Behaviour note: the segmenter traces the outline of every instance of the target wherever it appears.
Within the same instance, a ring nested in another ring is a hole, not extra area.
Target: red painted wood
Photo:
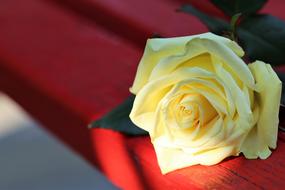
[[[268,0],[268,1],[265,5],[263,9],[262,8],[261,13],[270,14],[279,18],[283,20],[285,20],[285,12],[284,14],[285,1],[283,0]]]
[[[285,185],[285,175],[284,171],[285,167],[284,161],[285,143],[280,141],[277,148],[269,159],[265,160],[246,160],[243,156],[230,158],[217,165],[211,166],[204,166],[198,165],[179,170],[165,175],[163,184],[169,183],[167,187],[170,189],[188,189],[187,187],[193,187],[200,189],[273,189],[277,189]],[[157,178],[159,175],[159,171],[154,150],[148,139],[142,138],[135,139],[128,139],[128,146],[132,149],[135,156],[140,162],[143,168],[144,176],[150,180]],[[160,185],[156,183],[151,187],[154,189],[159,189]]]
[[[128,89],[132,82],[137,64],[142,51],[130,41],[140,38],[144,38],[157,29],[166,35],[177,35],[181,32],[194,33],[206,29],[193,17],[188,17],[194,20],[189,28],[180,29],[179,19],[169,22],[174,25],[159,27],[163,21],[155,17],[165,17],[176,3],[169,2],[161,5],[161,1],[150,1],[150,4],[137,2],[144,11],[128,11],[128,5],[117,8],[111,0],[105,1],[98,1],[102,7],[98,6],[91,10],[100,12],[84,16],[68,9],[64,9],[49,1],[31,0],[22,1],[18,0],[1,0],[0,8],[0,88],[11,96],[40,121],[52,132],[85,158],[98,167],[117,185],[125,189],[256,189],[262,187],[271,189],[284,186],[284,144],[280,139],[278,148],[269,159],[264,161],[258,160],[248,161],[240,157],[229,159],[218,165],[209,167],[201,166],[190,167],[162,176],[159,170],[153,148],[148,138],[144,137],[128,138],[116,132],[101,129],[89,130],[85,127],[91,119],[100,117],[128,95]],[[156,6],[161,14],[153,13],[148,5]],[[121,23],[121,25],[112,26],[112,19],[116,23]],[[137,39],[136,45],[142,43],[142,39]],[[149,11],[144,18],[137,13],[144,14]],[[102,18],[105,13],[109,18]],[[132,34],[135,30],[139,34]],[[122,14],[119,10],[125,10]],[[123,31],[128,31],[125,35]]]
[[[100,167],[116,185],[125,189],[140,189],[144,186],[135,168],[132,164],[131,158],[125,150],[122,135],[111,131],[97,132],[87,129],[87,125],[91,118],[100,116],[109,110],[128,95],[128,89],[133,79],[137,63],[141,52],[123,39],[111,34],[93,23],[90,23],[46,2],[34,0],[19,1],[15,0],[2,0],[0,4],[0,89],[4,91],[18,102],[47,128],[86,159]],[[115,167],[110,168],[106,162],[120,167],[118,171]],[[111,171],[124,172],[124,175],[114,175]],[[118,143],[109,147],[108,139]],[[121,181],[125,175],[130,181]],[[111,152],[105,151],[115,147]]]
[[[87,17],[88,19],[95,20],[96,22],[128,39],[142,47],[144,47],[146,39],[150,37],[154,34],[158,34],[165,37],[188,35],[201,33],[207,31],[206,27],[195,17],[184,13],[177,13],[176,11],[183,3],[170,0],[142,0],[144,1],[136,0],[124,0],[120,1],[116,0],[83,0],[79,1],[75,0],[49,0],[51,1],[59,3],[64,7],[75,12],[81,16]]]
[[[285,176],[284,171],[285,165],[284,161],[285,157],[285,143],[280,141],[279,140],[278,147],[268,159],[264,160],[246,160],[245,158],[241,157],[226,162],[222,162],[219,166],[220,166],[232,172],[237,176],[241,177],[251,184],[255,186],[255,189],[279,189],[284,186]]]

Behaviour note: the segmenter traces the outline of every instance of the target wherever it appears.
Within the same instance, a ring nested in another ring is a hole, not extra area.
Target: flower
[[[130,116],[131,120],[139,127],[149,132],[162,173],[166,173],[181,168],[197,164],[208,165],[213,165],[232,155],[237,156],[242,152],[246,158],[253,159],[257,158],[266,159],[271,153],[270,148],[276,149],[278,125],[278,117],[281,94],[281,82],[269,64],[259,61],[246,65],[241,58],[245,53],[238,44],[226,38],[209,33],[198,35],[160,39],[148,39],[144,53],[139,65],[133,85],[130,90],[136,96]]]

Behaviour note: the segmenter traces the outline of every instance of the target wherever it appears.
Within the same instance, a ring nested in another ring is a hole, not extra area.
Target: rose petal
[[[184,151],[180,149],[170,148],[164,146],[165,144],[164,142],[154,141],[153,143],[156,153],[159,165],[162,173],[164,174],[174,170],[198,164],[207,165],[211,165],[216,164],[220,162],[225,158],[234,154],[235,151],[233,146],[226,146],[217,148],[203,152],[194,155],[185,153]]]
[[[272,148],[276,148],[277,136],[279,119],[278,118],[281,94],[281,88],[282,84],[276,74],[272,69],[271,66],[260,61],[257,61],[249,65],[249,66],[255,78],[257,85],[257,92],[255,92],[255,104],[259,106],[259,118],[256,125],[250,132],[246,138],[244,143],[241,148],[241,150],[247,158],[255,158],[259,157],[263,159],[267,158],[271,153],[268,147]]]
[[[148,39],[144,53],[144,54],[139,64],[135,79],[133,85],[130,90],[133,94],[137,94],[138,91],[147,83],[152,72],[154,68],[161,60],[161,59],[166,58],[170,56],[180,55],[184,55],[188,51],[189,47],[194,47],[195,43],[191,45],[193,39],[204,39],[210,41],[216,41],[220,44],[227,49],[231,49],[235,54],[235,56],[242,56],[244,53],[242,49],[234,42],[226,38],[210,33],[205,33],[203,34],[184,37],[169,38],[153,39]],[[191,48],[191,55],[188,55],[188,59],[199,54],[203,52],[207,52],[207,50],[195,47],[196,48]],[[241,72],[246,69],[243,68]]]

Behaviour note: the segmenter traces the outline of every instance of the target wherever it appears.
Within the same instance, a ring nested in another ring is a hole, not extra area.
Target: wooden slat
[[[283,0],[268,0],[268,1],[265,5],[263,9],[262,8],[261,13],[270,14],[279,18],[283,20],[285,20],[285,15],[284,11],[285,5],[285,1]]]
[[[218,165],[210,166],[200,166],[202,165],[193,166],[170,173],[164,176],[164,181],[161,182],[169,189],[187,189],[190,187],[194,187],[200,189],[275,189],[279,189],[285,185],[285,162],[284,164],[285,156],[285,143],[280,141],[279,141],[277,149],[273,152],[272,156],[265,160],[248,160],[241,156],[227,159]],[[148,180],[156,180],[159,175],[159,171],[154,150],[148,139],[142,138],[138,138],[136,139],[129,139],[128,144],[137,160],[142,164],[144,175]],[[161,184],[154,183],[151,187],[154,189],[158,189]]]
[[[92,117],[98,117],[112,108],[129,94],[128,89],[133,79],[138,61],[141,52],[129,43],[92,23],[78,17],[51,4],[36,0],[2,0],[0,6],[0,88],[19,103],[50,131],[88,160],[109,175],[110,179],[119,186],[125,189],[139,189],[144,186],[138,176],[132,161],[124,147],[124,138],[118,133],[106,131],[97,134],[109,137],[118,144],[111,146],[104,141],[97,140],[96,135],[92,135],[92,131],[86,128]],[[125,172],[123,176],[113,175],[111,171],[116,171],[116,166],[120,166],[120,170]],[[116,151],[111,156],[106,150],[116,146]],[[107,167],[106,162],[114,164],[113,168]],[[127,177],[131,181],[124,181]],[[116,157],[115,161],[112,156]]]
[[[158,34],[165,37],[188,35],[201,33],[207,31],[206,27],[195,17],[184,13],[179,13],[175,11],[180,7],[182,3],[170,0],[145,0],[141,1],[137,0],[122,0],[124,1],[108,0],[50,0],[51,1],[61,4],[63,7],[73,11],[82,16],[97,22],[116,33],[117,33],[133,42],[141,47],[145,46],[145,41],[154,34]]]
[[[11,69],[23,74],[27,80],[31,80],[40,88],[44,89],[48,93],[55,94],[70,105],[76,107],[76,112],[81,112],[81,114],[90,116],[90,114],[107,111],[121,100],[128,94],[128,89],[132,82],[135,72],[142,50],[133,46],[127,41],[111,33],[100,27],[95,23],[91,23],[51,4],[43,2],[36,3],[32,0],[26,2],[22,2],[18,0],[3,0],[0,7],[1,31],[0,42],[1,58],[4,64]],[[118,73],[122,73],[119,80],[113,80]],[[106,94],[112,95],[111,99],[104,96]],[[124,75],[124,71],[128,71],[130,75]],[[98,101],[96,97],[104,98]]]

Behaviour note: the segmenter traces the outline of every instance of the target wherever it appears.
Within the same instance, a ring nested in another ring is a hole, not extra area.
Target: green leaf
[[[230,25],[225,21],[221,19],[206,15],[206,14],[196,9],[190,5],[183,5],[178,11],[184,12],[195,16],[199,18],[209,29],[212,32],[218,34],[220,34],[226,31],[229,31],[230,29]]]
[[[285,132],[285,128],[283,127],[284,122],[285,110],[285,73],[280,72],[276,72],[279,78],[282,82],[282,89],[281,100],[281,104],[279,112],[279,119],[280,123],[279,128],[280,131]]]
[[[211,0],[212,3],[220,9],[227,15],[231,17],[232,16],[238,13],[242,13],[244,15],[248,15],[254,13],[255,13],[264,6],[264,4],[268,1],[266,0]]]
[[[285,22],[275,17],[268,15],[257,15],[246,18],[240,25],[237,29],[237,33],[243,47],[249,57],[251,61],[258,59],[274,65],[284,64],[285,62],[284,56],[285,48]]]
[[[274,65],[279,65],[285,63],[284,55],[285,49],[285,22],[275,17],[268,15],[256,15],[247,18],[241,23],[237,29],[237,35],[250,61],[261,60]],[[210,31],[219,35],[222,35],[226,33],[226,31],[230,31],[230,24],[225,21],[215,17],[209,16],[197,10],[190,5],[186,5],[181,7],[181,11],[184,12],[189,13],[196,16],[208,27]]]
[[[284,108],[285,104],[285,73],[277,72],[276,72],[279,78],[282,82],[282,91],[281,100],[281,104]]]
[[[142,135],[146,135],[149,133],[133,124],[129,117],[129,115],[131,111],[135,97],[135,96],[132,95],[121,104],[115,108],[110,112],[107,114],[102,118],[96,121],[94,121],[89,124],[89,128],[102,128],[111,129],[116,131],[121,132],[127,135],[136,135],[134,136]]]

